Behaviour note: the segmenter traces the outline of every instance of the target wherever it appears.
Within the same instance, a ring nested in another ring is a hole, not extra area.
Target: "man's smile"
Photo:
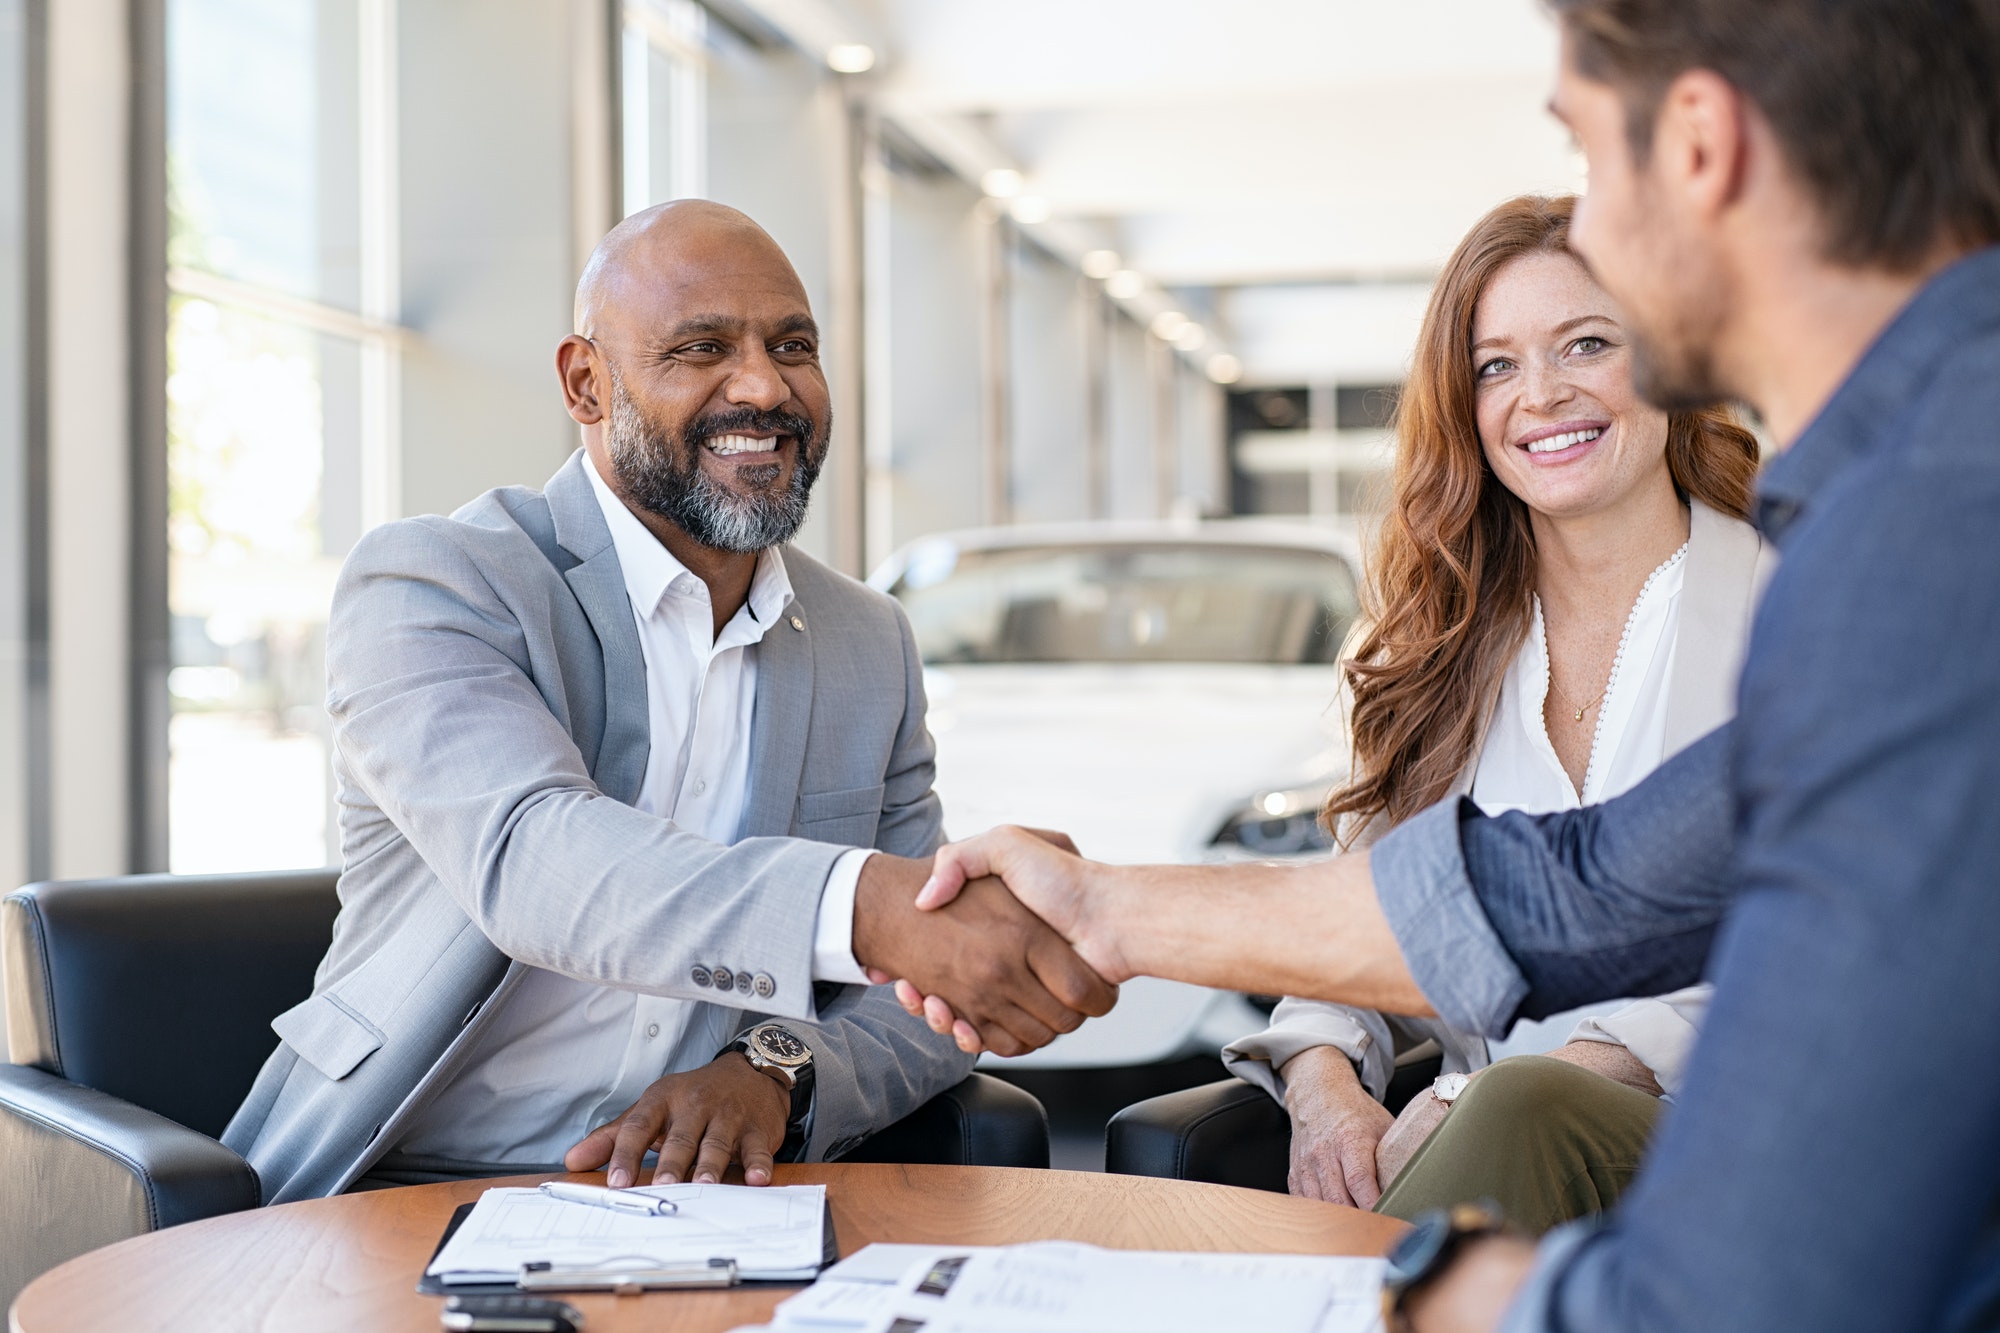
[[[707,441],[705,447],[715,454],[726,456],[774,452],[787,437],[778,434],[758,435],[731,433],[717,436]]]

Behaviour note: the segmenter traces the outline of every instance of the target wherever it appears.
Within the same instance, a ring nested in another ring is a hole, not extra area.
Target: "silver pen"
[[[538,1188],[544,1195],[561,1201],[599,1207],[635,1215],[666,1216],[678,1213],[678,1206],[674,1202],[631,1190],[622,1190],[586,1184],[550,1181],[542,1183]]]

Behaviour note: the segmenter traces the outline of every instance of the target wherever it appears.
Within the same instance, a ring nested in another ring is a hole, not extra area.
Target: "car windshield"
[[[1086,543],[965,550],[943,538],[917,546],[892,590],[906,608],[925,664],[1107,662],[1322,664],[1334,662],[1358,607],[1353,577],[1346,561],[1332,552],[1253,545]]]

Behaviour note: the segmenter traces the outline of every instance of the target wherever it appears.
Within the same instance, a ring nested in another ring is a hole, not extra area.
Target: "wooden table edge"
[[[1383,1253],[1407,1225],[1390,1217],[1286,1195],[1199,1182],[1039,1169],[835,1163],[778,1167],[777,1184],[827,1184],[842,1258],[873,1241],[975,1245],[1065,1238],[1120,1248],[1375,1256]],[[177,1290],[193,1321],[220,1302],[198,1300],[227,1274],[230,1260],[278,1226],[296,1225],[302,1258],[328,1250],[366,1252],[370,1284],[338,1294],[352,1306],[415,1297],[414,1284],[454,1207],[496,1186],[531,1186],[549,1178],[601,1182],[602,1176],[530,1175],[406,1188],[284,1204],[214,1217],[118,1241],[69,1260],[30,1281],[8,1308],[8,1333],[60,1333],[117,1327],[117,1316],[100,1300],[101,1315],[75,1309],[83,1296],[159,1282],[176,1291],[161,1274],[190,1273]],[[586,1297],[593,1333],[624,1327],[687,1325],[688,1301],[670,1313],[665,1303],[682,1294],[661,1293],[606,1306],[611,1297]],[[735,1288],[737,1309],[772,1304],[799,1288]],[[242,1308],[256,1327],[276,1326],[283,1296]],[[145,1323],[126,1306],[125,1325]],[[1222,1243],[1174,1243],[1189,1236]],[[1256,1229],[1227,1235],[1236,1222]],[[1139,1244],[1103,1239],[1123,1234]],[[434,1312],[422,1322],[436,1328]]]

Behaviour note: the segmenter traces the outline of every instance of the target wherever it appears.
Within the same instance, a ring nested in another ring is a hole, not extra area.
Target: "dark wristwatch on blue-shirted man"
[[[1411,1228],[1387,1254],[1383,1279],[1382,1302],[1383,1324],[1388,1333],[1409,1333],[1410,1326],[1405,1308],[1408,1299],[1440,1276],[1469,1241],[1509,1233],[1508,1225],[1496,1205],[1484,1201],[1429,1211],[1416,1218]]]
[[[740,1051],[754,1068],[775,1078],[790,1089],[790,1108],[783,1147],[774,1155],[778,1161],[796,1161],[805,1148],[805,1123],[811,1107],[815,1079],[812,1050],[802,1039],[788,1029],[776,1023],[763,1023],[749,1030],[725,1048],[725,1052]]]

